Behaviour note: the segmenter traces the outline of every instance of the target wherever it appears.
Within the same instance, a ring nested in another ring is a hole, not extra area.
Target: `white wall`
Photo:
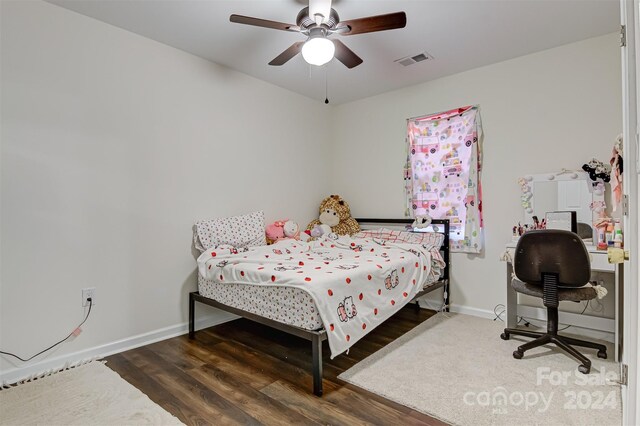
[[[405,159],[405,131],[407,118],[473,104],[480,104],[485,134],[482,182],[486,249],[480,256],[453,254],[451,303],[464,306],[466,312],[482,314],[492,310],[496,304],[505,302],[505,264],[498,260],[510,238],[512,224],[522,217],[517,178],[525,175],[559,170],[563,168],[578,169],[593,156],[608,162],[614,138],[621,132],[621,86],[620,55],[617,34],[610,34],[522,57],[336,107],[331,111],[334,129],[331,191],[338,192],[349,201],[355,217],[403,217],[404,207],[402,169]],[[430,66],[426,63],[413,66]]]
[[[196,288],[194,259],[191,255],[191,225],[198,219],[224,216],[264,209],[268,220],[290,216],[303,224],[317,214],[317,205],[329,190],[323,179],[329,151],[321,134],[308,134],[307,128],[328,125],[329,111],[325,105],[153,41],[41,1],[1,1],[2,72],[1,79],[1,205],[2,265],[0,287],[0,348],[27,357],[68,334],[82,320],[81,288],[97,288],[96,305],[82,335],[49,356],[55,358],[158,330],[176,329],[187,320],[187,293]],[[24,364],[0,359],[0,368],[4,373]]]
[[[328,193],[340,193],[349,201],[355,216],[402,217],[405,118],[469,104],[480,104],[486,133],[483,182],[487,248],[481,256],[453,255],[452,302],[482,314],[504,300],[505,267],[498,259],[509,236],[512,222],[520,217],[518,176],[579,166],[592,156],[607,160],[613,139],[620,131],[620,60],[615,33],[332,108],[142,37],[43,2],[1,1],[1,197],[0,348],[28,356],[66,335],[82,319],[81,288],[97,287],[97,303],[83,334],[50,355],[49,359],[86,351],[153,331],[181,330],[186,317],[186,293],[195,288],[195,263],[190,254],[192,223],[198,219],[265,209],[269,221],[286,215],[304,223],[316,214],[317,203]],[[305,132],[318,123],[333,130],[330,140]],[[0,375],[24,365],[0,358]]]

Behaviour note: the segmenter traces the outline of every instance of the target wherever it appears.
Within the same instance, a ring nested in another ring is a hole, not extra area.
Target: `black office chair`
[[[593,238],[593,229],[589,224],[581,222],[577,222],[577,233],[580,238],[583,239]]]
[[[571,346],[585,347],[599,350],[596,355],[600,358],[607,358],[606,349],[604,345],[558,335],[558,307],[560,300],[577,301],[590,300],[598,296],[594,287],[584,287],[589,280],[591,274],[589,255],[583,242],[577,234],[561,230],[537,230],[527,232],[520,238],[516,248],[513,262],[514,270],[517,279],[513,279],[511,285],[517,292],[542,298],[547,311],[547,333],[510,328],[506,328],[501,335],[502,340],[509,340],[510,335],[518,335],[536,338],[518,347],[513,353],[514,358],[521,359],[527,350],[547,344],[553,343],[582,363],[578,368],[581,373],[589,374],[592,362]]]

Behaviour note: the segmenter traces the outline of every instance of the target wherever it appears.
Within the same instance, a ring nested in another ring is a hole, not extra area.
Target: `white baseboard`
[[[494,319],[496,314],[491,310],[487,310],[476,308],[471,307],[463,305],[451,304],[450,307],[450,312],[459,313],[479,317],[489,319]]]
[[[167,327],[98,346],[40,361],[30,365],[26,365],[6,370],[0,372],[0,383],[7,384],[13,383],[63,368],[67,366],[85,362],[92,359],[97,359],[181,335],[188,333],[188,322]],[[213,326],[239,318],[238,316],[223,311],[219,311],[212,315],[196,319],[196,329],[201,329]]]
[[[459,313],[484,318],[490,319],[494,319],[495,315],[493,311],[470,307],[465,305],[451,304],[449,307],[450,312]],[[436,310],[440,309],[443,303],[442,299],[434,299],[423,297],[419,299],[421,307],[427,309]]]
[[[612,319],[561,311],[559,314],[559,328],[563,329],[566,325],[571,324],[571,328],[564,334],[572,334],[608,341],[613,343],[615,340],[615,320]],[[522,316],[529,320],[537,321],[534,325],[540,328],[544,328],[546,323],[546,310],[542,308],[523,305],[518,305],[518,315]]]
[[[33,364],[0,371],[0,383],[9,384],[43,374],[50,371],[61,369],[68,365],[72,365],[94,359],[102,358],[107,356],[188,333],[188,322],[179,324],[156,330],[80,351],[37,362]],[[201,329],[213,326],[239,318],[240,317],[220,310],[215,314],[200,318],[196,320],[196,329]],[[486,310],[462,305],[452,304],[449,311],[483,318],[494,319],[496,314],[491,310]],[[424,298],[420,299],[422,309],[439,309],[442,305],[442,300]],[[597,338],[611,341],[613,334],[601,331]],[[592,336],[594,331],[574,327],[573,332],[577,334],[587,333]]]
[[[613,323],[612,319],[588,317],[575,314],[560,312],[560,323],[562,328],[568,323],[574,324],[565,334],[574,335],[607,341],[614,342]],[[486,310],[462,305],[452,304],[450,307],[450,312],[459,313],[489,319],[495,319],[495,313],[491,310]],[[541,308],[531,308],[520,305],[518,313],[536,321],[534,326],[540,328],[544,328],[546,323],[546,315]],[[436,310],[440,308],[443,303],[441,299],[428,299],[424,298],[419,299],[422,308]],[[567,319],[566,324],[562,319]],[[573,319],[573,321],[568,321],[568,319]]]

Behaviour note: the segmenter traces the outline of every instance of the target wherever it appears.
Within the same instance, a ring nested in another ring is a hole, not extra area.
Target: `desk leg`
[[[614,360],[617,362],[621,362],[621,355],[623,342],[622,341],[622,323],[623,313],[621,312],[624,295],[623,292],[623,264],[615,264],[614,281],[615,302],[614,325]]]
[[[515,290],[511,287],[511,279],[513,271],[513,266],[511,262],[507,262],[506,292],[506,300],[505,313],[506,319],[505,328],[515,328],[517,325],[517,294]]]

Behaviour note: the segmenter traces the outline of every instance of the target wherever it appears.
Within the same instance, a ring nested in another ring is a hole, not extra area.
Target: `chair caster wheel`
[[[509,333],[503,332],[500,336],[502,340],[509,340],[510,336]]]
[[[584,374],[589,374],[590,370],[590,366],[580,365],[579,364],[578,369],[579,371]]]
[[[517,350],[513,352],[513,357],[516,359],[522,359],[524,354],[524,353],[518,350]]]
[[[597,354],[598,358],[607,359],[607,355],[606,351],[600,350],[599,350]]]

